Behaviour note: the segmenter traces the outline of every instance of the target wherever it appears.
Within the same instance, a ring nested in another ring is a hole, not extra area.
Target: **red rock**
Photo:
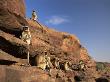
[[[27,55],[27,50],[28,50],[25,42],[22,41],[19,37],[22,30],[21,26],[24,25],[28,25],[30,28],[31,33],[32,37],[30,48],[29,50],[30,54],[30,59],[31,65],[35,65],[34,58],[36,55],[41,54],[43,53],[41,52],[47,51],[51,59],[55,57],[58,58],[61,63],[66,62],[66,61],[72,64],[78,64],[80,60],[83,60],[87,67],[88,67],[86,71],[83,72],[85,75],[83,80],[95,79],[97,77],[96,64],[95,60],[92,59],[89,55],[86,48],[83,47],[80,42],[78,38],[74,35],[68,33],[60,32],[57,31],[53,29],[51,29],[43,25],[28,19],[25,19],[25,9],[24,0],[1,0],[0,3],[0,50],[4,52],[1,57],[0,59],[4,59],[8,58],[8,63],[11,61],[16,61],[17,63],[21,63],[22,59],[26,59]],[[69,79],[74,82],[74,77],[77,75],[81,75],[82,71],[76,71],[74,70],[69,72],[65,72],[65,70],[58,69],[56,70],[52,69],[51,76],[48,75],[48,73],[36,67],[31,66],[29,67],[24,66],[20,66],[16,64],[11,64],[11,66],[7,66],[9,64],[5,64],[7,65],[5,66],[0,66],[0,75],[0,81],[5,82],[67,82],[71,81]],[[16,57],[20,58],[19,59],[19,62],[18,60]],[[56,77],[58,73],[58,78],[56,78]],[[3,57],[5,56],[6,58]]]

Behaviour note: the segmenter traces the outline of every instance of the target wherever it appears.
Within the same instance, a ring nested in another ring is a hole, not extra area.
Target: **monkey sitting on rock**
[[[64,70],[67,71],[71,71],[69,62],[64,62]]]
[[[43,53],[36,56],[35,59],[35,60],[37,67],[41,68],[41,69],[46,71],[50,71],[50,69],[52,65],[50,59],[49,55],[48,57],[47,54],[48,53],[44,52]]]
[[[29,46],[31,43],[31,34],[28,26],[23,26],[23,31],[21,37],[20,35],[21,40],[22,40],[28,44]]]
[[[47,63],[46,62],[45,55],[44,55],[40,54],[42,55],[37,55],[35,58],[35,62],[37,66],[38,67],[42,69],[43,70],[47,69],[46,68]]]
[[[52,59],[52,63],[54,67],[54,68],[59,69],[60,69],[60,65],[59,62],[60,62],[58,58],[54,58]]]

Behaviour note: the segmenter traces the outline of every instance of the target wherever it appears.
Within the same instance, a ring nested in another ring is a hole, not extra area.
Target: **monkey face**
[[[29,31],[29,27],[28,26],[24,26],[23,29],[25,31]]]

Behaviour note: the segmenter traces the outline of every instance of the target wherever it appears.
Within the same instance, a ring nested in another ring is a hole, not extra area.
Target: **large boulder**
[[[0,66],[0,71],[1,69],[0,76],[0,82],[49,82],[49,79],[51,82],[51,78],[48,77],[50,76],[43,71],[42,70],[35,67],[26,67],[12,66]]]
[[[6,32],[18,35],[20,30],[22,30],[19,28],[23,25],[27,24],[26,20],[25,19],[25,7],[24,0],[10,0],[12,1],[8,0],[0,0],[0,29]]]

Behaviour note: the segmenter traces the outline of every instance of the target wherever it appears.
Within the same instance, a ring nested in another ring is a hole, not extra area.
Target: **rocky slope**
[[[96,69],[96,65],[95,61],[91,58],[87,52],[87,51],[80,43],[79,39],[74,35],[68,34],[70,33],[59,32],[55,30],[49,28],[43,25],[33,21],[25,18],[25,8],[24,1],[22,0],[1,0],[0,3],[0,71],[0,82],[46,82],[78,82],[76,81],[85,82],[97,82],[94,80],[101,76],[97,73]],[[82,60],[83,60],[87,67],[85,71],[77,70],[66,71],[63,69],[59,69],[51,68],[51,72],[49,75],[48,72],[42,70],[35,66],[35,59],[36,55],[41,54],[44,52],[45,51],[46,51],[50,57],[51,59],[56,58],[57,58],[63,63],[66,61],[74,65],[77,65],[81,59]],[[27,25],[29,26],[31,31],[32,39],[29,51],[30,51],[30,62],[31,66],[26,66],[27,59],[26,61],[27,46],[25,42],[24,42],[19,38],[23,29],[22,28],[23,25]]]
[[[101,76],[103,80],[103,78],[107,78],[110,82],[110,63],[104,62],[96,62],[96,69]]]

